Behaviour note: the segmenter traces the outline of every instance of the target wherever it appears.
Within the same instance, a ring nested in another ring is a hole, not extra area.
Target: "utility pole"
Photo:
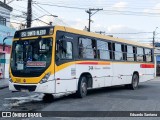
[[[4,4],[6,4],[6,0],[4,0]]]
[[[153,31],[153,41],[152,45],[153,43],[153,49],[155,45],[155,31]]]
[[[88,30],[90,33],[91,23],[91,17],[96,13],[101,10],[103,10],[103,8],[101,9],[97,8],[99,9],[90,9],[86,11],[89,15],[89,19]],[[95,11],[93,14],[92,11]]]
[[[32,0],[28,0],[27,14],[27,28],[31,27],[32,17]]]
[[[156,31],[158,28],[157,26],[156,28],[153,32],[153,39],[152,43],[153,41],[152,45],[153,43],[153,49],[155,46],[155,41]]]

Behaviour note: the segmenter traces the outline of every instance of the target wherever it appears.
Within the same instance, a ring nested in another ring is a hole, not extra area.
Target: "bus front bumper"
[[[49,93],[54,94],[55,92],[55,81],[53,80],[54,81],[49,81],[45,83],[41,84],[40,83],[36,84],[24,84],[14,83],[9,81],[9,90],[13,91],[26,92],[32,92],[45,93]]]

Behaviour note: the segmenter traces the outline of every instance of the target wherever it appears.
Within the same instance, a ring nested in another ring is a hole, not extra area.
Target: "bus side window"
[[[151,49],[145,49],[145,54],[146,62],[152,62],[152,53]]]
[[[129,45],[127,45],[127,61],[134,61],[134,53],[133,46]]]
[[[123,60],[122,47],[122,45],[118,43],[115,43],[115,51],[114,52],[115,56],[115,60],[119,60],[117,61],[122,60]]]
[[[97,40],[97,48],[98,58],[102,60],[109,60],[110,58],[110,51],[108,49],[108,42],[106,41]]]
[[[73,59],[73,47],[72,42],[67,41],[63,40],[59,41],[58,41],[56,45],[56,60],[63,59]]]
[[[96,48],[92,48],[95,46],[94,42],[91,42],[94,40],[87,38],[79,38],[79,58],[82,59],[80,58],[85,59],[94,59],[96,54],[97,53],[94,53]]]
[[[142,62],[144,61],[144,53],[143,48],[137,47],[137,61]]]

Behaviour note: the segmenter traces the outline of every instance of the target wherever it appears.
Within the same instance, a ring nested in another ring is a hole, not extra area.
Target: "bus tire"
[[[87,94],[87,78],[85,76],[81,76],[79,80],[77,93],[77,97],[82,98],[86,96]]]
[[[138,87],[139,82],[139,78],[138,74],[134,73],[132,77],[132,83],[128,85],[129,88],[133,90],[137,89]]]
[[[42,97],[43,101],[44,102],[48,102],[46,103],[53,102],[54,98],[55,97],[51,94],[44,94],[43,99]]]

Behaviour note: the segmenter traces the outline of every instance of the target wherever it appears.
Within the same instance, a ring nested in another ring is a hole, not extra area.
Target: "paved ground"
[[[8,87],[8,80],[10,79],[0,79],[0,89],[2,89]]]
[[[160,80],[158,77],[157,79],[143,83],[140,84],[139,89],[135,90],[136,91],[126,89],[122,86],[109,88],[104,88],[100,89],[92,90],[89,91],[88,96],[83,99],[79,99],[75,97],[72,95],[70,95],[66,97],[62,97],[55,100],[54,102],[50,103],[46,103],[42,101],[43,94],[29,93],[13,93],[8,90],[8,88],[2,89],[0,91],[0,107],[0,111],[33,111],[31,110],[42,111],[160,111]],[[159,120],[159,118],[151,118],[153,117],[145,118],[130,118],[132,117],[127,118],[117,117],[105,118],[99,117],[101,118],[63,118],[57,117],[55,118],[42,118],[42,120],[49,119],[53,119],[62,120],[60,119],[69,120],[77,120],[81,119],[90,120],[103,119],[112,120],[116,119],[121,120],[135,120],[139,119],[141,120],[145,119],[152,120]],[[39,118],[36,119],[39,120]]]

